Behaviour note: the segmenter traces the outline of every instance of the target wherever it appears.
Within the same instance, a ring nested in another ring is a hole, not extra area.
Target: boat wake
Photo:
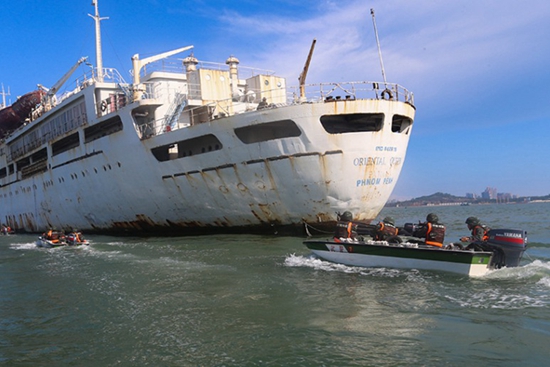
[[[370,268],[350,266],[342,264],[334,263],[323,260],[313,254],[305,256],[298,256],[294,254],[290,254],[285,259],[284,265],[290,267],[306,267],[329,272],[337,272],[353,274],[358,274],[374,276],[393,277],[404,276],[402,275],[418,274],[418,271],[413,269],[403,269],[381,268]]]
[[[299,256],[294,254],[290,254],[285,258],[284,265],[288,267],[306,267],[329,272],[338,272],[354,274],[373,275],[392,277],[402,276],[413,272],[416,274],[420,272],[414,269],[408,270],[403,269],[381,268],[371,268],[357,267],[334,263],[323,260],[313,254],[305,256]],[[519,267],[505,268],[490,271],[483,276],[475,278],[479,280],[516,280],[527,281],[531,284],[535,284],[550,288],[550,261],[533,260],[534,261]]]
[[[520,267],[498,269],[490,272],[482,278],[487,279],[502,279],[535,280],[536,283],[550,287],[550,261],[535,260]]]
[[[9,248],[15,250],[34,250],[41,249],[37,247],[35,242],[30,242],[32,243],[16,243],[10,244]]]
[[[32,242],[28,243],[14,243],[10,244],[9,248],[15,250],[27,250],[54,251],[58,251],[64,249],[69,249],[89,250],[89,246],[84,246],[80,245],[76,246],[65,246],[49,247],[51,248],[37,246],[36,242]]]

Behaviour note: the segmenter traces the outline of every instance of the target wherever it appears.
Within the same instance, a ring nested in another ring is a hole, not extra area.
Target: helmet
[[[341,221],[352,221],[353,217],[352,213],[349,211],[345,211],[344,213],[339,216]]]
[[[466,224],[475,226],[480,224],[480,220],[476,217],[468,217],[465,222]]]
[[[384,223],[389,223],[387,224],[395,225],[395,222],[393,218],[388,216],[389,217],[385,217],[383,220]]]
[[[437,215],[433,213],[429,213],[426,218],[427,222],[432,223],[438,223],[439,219]]]

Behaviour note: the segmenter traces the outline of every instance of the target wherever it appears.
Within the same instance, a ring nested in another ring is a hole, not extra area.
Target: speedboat
[[[45,236],[39,236],[36,242],[36,246],[38,247],[51,248],[56,247],[65,246],[68,244],[62,239],[49,239]]]
[[[475,277],[482,276],[492,270],[507,267],[515,267],[519,264],[527,245],[527,232],[523,230],[505,229],[495,229],[488,232],[488,241],[472,243],[465,247],[453,244],[440,248],[420,243],[393,241],[379,241],[345,238],[335,238],[328,240],[307,240],[303,243],[316,255],[325,260],[350,266],[413,269],[442,271]]]
[[[79,232],[72,232],[66,236],[66,242],[68,246],[70,246],[89,245],[89,241],[85,239],[84,239],[83,235]]]

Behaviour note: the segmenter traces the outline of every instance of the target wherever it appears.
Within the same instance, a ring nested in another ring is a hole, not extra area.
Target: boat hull
[[[78,246],[89,245],[89,242],[86,240],[81,242],[71,241],[62,241],[54,242],[50,240],[46,239],[41,236],[40,236],[36,242],[35,243],[37,247],[50,248],[58,247],[71,246]]]
[[[60,247],[68,245],[66,243],[61,241],[57,242],[54,242],[50,240],[48,240],[40,236],[36,242],[36,245],[37,247],[48,248]]]
[[[490,252],[455,250],[450,250],[431,247],[407,247],[402,245],[398,246],[383,244],[357,242],[353,243],[342,243],[327,241],[308,240],[303,243],[317,256],[326,260],[351,266],[411,269],[430,270],[442,271],[475,277],[485,275],[490,269],[489,265],[491,261],[492,253]]]

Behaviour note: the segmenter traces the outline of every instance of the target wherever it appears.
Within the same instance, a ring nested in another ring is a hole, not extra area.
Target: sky
[[[370,8],[374,9],[387,82],[400,84],[415,94],[416,115],[404,167],[391,198],[401,200],[442,192],[460,196],[470,193],[480,194],[487,187],[495,187],[498,192],[526,196],[550,195],[550,1],[475,0],[449,1],[425,0],[327,0],[233,1],[203,0],[98,0],[100,16],[110,18],[102,21],[103,66],[116,68],[128,81],[132,55],[139,54],[141,58],[189,45],[194,45],[193,53],[199,60],[223,63],[231,55],[238,57],[242,65],[270,70],[287,79],[287,85],[296,86],[313,39],[317,40],[307,79],[308,83],[344,81],[383,81]],[[11,90],[6,102],[35,89],[37,84],[52,86],[84,55],[96,64],[94,22],[88,15],[95,12],[90,0],[19,0],[0,2],[0,22],[4,28],[0,59],[0,83]]]

